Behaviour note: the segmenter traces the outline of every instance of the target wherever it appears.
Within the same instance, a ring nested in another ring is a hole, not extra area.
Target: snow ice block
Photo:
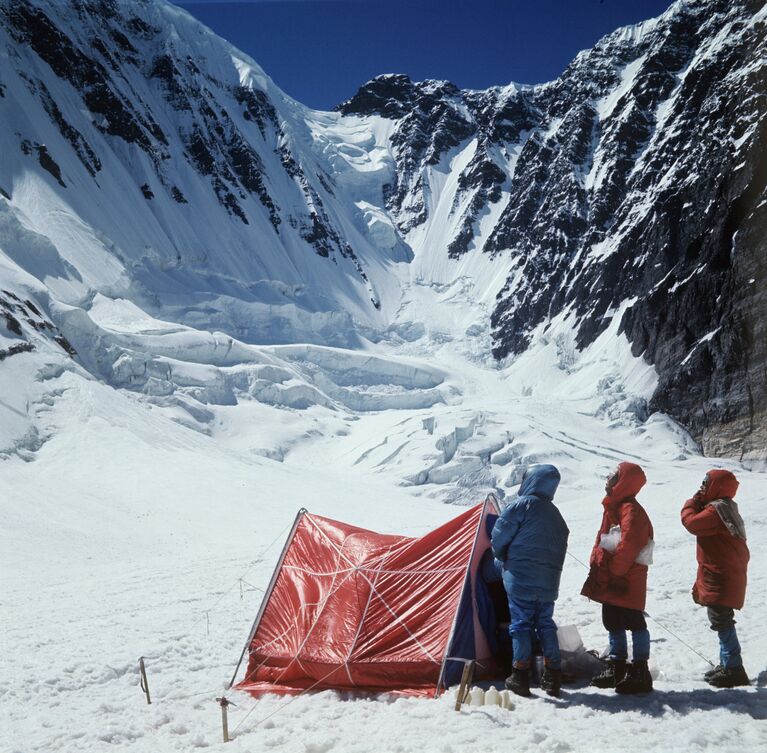
[[[573,625],[567,625],[563,626],[559,626],[557,630],[557,636],[559,647],[561,652],[576,653],[580,652],[584,647],[578,631],[577,627]]]

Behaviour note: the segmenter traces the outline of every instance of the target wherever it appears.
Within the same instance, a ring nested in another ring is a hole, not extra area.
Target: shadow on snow
[[[763,682],[767,676],[767,670],[758,676],[756,692],[750,692],[742,688],[728,689],[697,689],[689,691],[661,690],[657,689],[646,695],[621,696],[616,694],[588,693],[577,690],[570,692],[563,690],[562,700],[568,705],[579,705],[606,712],[621,713],[635,711],[652,716],[662,717],[671,712],[684,715],[695,711],[727,708],[731,713],[747,715],[756,720],[767,720],[767,690]]]

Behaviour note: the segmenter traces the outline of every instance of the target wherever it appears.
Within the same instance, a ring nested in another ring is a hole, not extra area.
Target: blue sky
[[[406,73],[416,80],[428,78],[448,79],[462,88],[479,88],[508,83],[541,83],[557,77],[579,50],[591,47],[599,38],[621,26],[659,15],[669,4],[669,0],[470,0],[242,0],[174,0],[219,34],[252,56],[284,91],[303,103],[317,108],[330,109],[353,94],[362,83],[381,73]]]

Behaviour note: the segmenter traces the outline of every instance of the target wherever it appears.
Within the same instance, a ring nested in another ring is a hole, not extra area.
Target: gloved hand
[[[589,574],[582,588],[582,593],[586,594],[601,591],[608,587],[609,579],[609,574],[606,568],[593,565],[590,569]]]
[[[699,488],[693,496],[692,499],[695,503],[697,509],[702,509],[705,505],[705,495],[709,485],[709,479],[708,475],[706,475]]]
[[[601,547],[597,547],[596,551],[592,556],[592,562],[591,564],[599,568],[607,568],[610,557],[611,556],[609,552]]]
[[[696,511],[700,511],[705,505],[703,497],[703,489],[701,488],[691,498]]]

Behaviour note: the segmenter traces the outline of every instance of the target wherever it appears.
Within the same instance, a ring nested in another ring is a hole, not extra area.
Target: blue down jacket
[[[535,466],[527,472],[520,487],[518,499],[507,506],[494,525],[491,536],[491,546],[495,558],[501,562],[504,585],[509,598],[516,600],[551,602],[557,600],[562,569],[566,552],[569,530],[562,516],[552,500],[560,481],[560,474],[556,467],[544,464]]]

